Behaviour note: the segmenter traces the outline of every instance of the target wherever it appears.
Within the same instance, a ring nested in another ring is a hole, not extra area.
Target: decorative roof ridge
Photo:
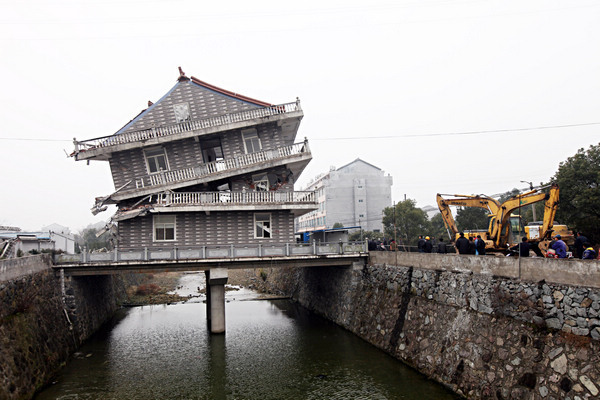
[[[359,157],[352,161],[344,165],[343,166],[336,169],[336,171],[338,171],[347,167],[350,165],[355,163],[359,161],[372,167],[378,170],[382,171],[382,169],[370,163],[363,160]]]
[[[192,76],[190,80],[194,83],[209,89],[231,97],[265,107],[269,107],[273,106],[272,104],[258,100],[239,94],[223,89],[200,80]]]

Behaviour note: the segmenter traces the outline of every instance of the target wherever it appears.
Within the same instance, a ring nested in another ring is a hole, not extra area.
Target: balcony
[[[125,199],[157,193],[167,190],[171,190],[252,172],[267,168],[286,165],[291,169],[296,179],[312,157],[307,140],[303,142],[270,150],[242,155],[229,159],[202,164],[184,169],[164,171],[136,179],[134,183],[136,188],[126,186],[109,196],[114,203]]]
[[[311,191],[249,191],[227,192],[221,192],[172,192],[160,193],[154,206],[152,212],[211,211],[240,210],[292,210],[297,217],[318,207],[315,192]]]
[[[125,132],[108,136],[81,141],[73,140],[75,148],[71,155],[77,160],[94,159],[107,159],[111,153],[139,147],[153,145],[161,143],[209,134],[226,130],[241,128],[271,121],[280,121],[285,119],[296,118],[301,119],[303,115],[299,100],[295,102],[255,109],[198,120],[189,121],[142,130]],[[297,128],[297,124],[293,125]]]

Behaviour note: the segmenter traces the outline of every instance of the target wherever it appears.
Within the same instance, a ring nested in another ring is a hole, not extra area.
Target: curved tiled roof
[[[141,112],[115,134],[131,131],[172,124],[176,122],[172,105],[187,102],[191,120],[199,120],[259,107],[271,107],[272,104],[258,100],[226,90],[200,80],[194,77],[190,79],[180,70],[180,75],[175,86],[171,89],[160,99],[153,104],[149,102],[149,107]]]
[[[192,76],[191,81],[196,84],[200,85],[204,87],[235,98],[241,100],[253,103],[257,105],[268,107],[273,105],[272,104],[258,100],[245,96],[223,89],[205,82],[198,79]]]

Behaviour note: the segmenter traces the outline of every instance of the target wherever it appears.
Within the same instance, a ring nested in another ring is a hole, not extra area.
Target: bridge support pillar
[[[206,278],[207,310],[207,316],[211,333],[225,333],[225,285],[228,279],[228,272],[227,268],[212,268],[206,271]]]

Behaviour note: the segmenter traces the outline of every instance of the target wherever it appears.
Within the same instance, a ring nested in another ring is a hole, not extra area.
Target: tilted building
[[[350,163],[337,169],[332,169],[328,173],[317,176],[308,186],[305,190],[316,192],[318,205],[318,209],[297,218],[296,223],[296,231],[300,233],[333,228],[335,224],[339,223],[346,227],[360,226],[364,230],[379,232],[383,230],[382,218],[384,209],[391,206],[391,188],[393,181],[391,176],[385,174],[383,170],[358,158]]]
[[[75,140],[75,160],[103,160],[109,163],[115,188],[115,193],[97,198],[93,213],[104,211],[107,204],[117,204],[118,211],[112,218],[118,248],[181,248],[208,245],[293,243],[293,218],[316,208],[314,193],[309,191],[294,192],[294,183],[312,157],[307,140],[296,142],[296,136],[303,113],[298,100],[287,104],[273,105],[225,90],[185,75],[181,70],[174,87],[114,134],[109,136],[82,141]]]

